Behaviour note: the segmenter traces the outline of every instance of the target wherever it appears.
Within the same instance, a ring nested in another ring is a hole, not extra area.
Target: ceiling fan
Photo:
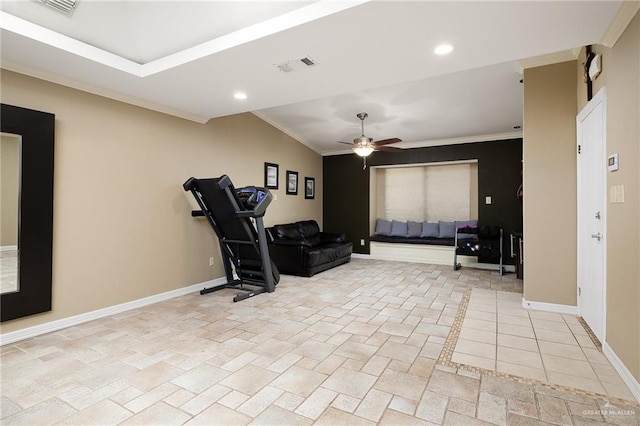
[[[392,138],[376,141],[364,135],[364,120],[368,117],[368,113],[362,112],[355,115],[361,120],[361,126],[362,132],[361,136],[354,139],[352,143],[339,141],[338,143],[352,145],[352,150],[364,159],[364,168],[366,168],[366,157],[374,151],[397,152],[403,151],[403,149],[401,148],[386,146],[394,143],[401,142],[401,139],[397,138]]]

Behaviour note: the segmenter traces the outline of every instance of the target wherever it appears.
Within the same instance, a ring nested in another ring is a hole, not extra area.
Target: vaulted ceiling
[[[578,47],[600,42],[619,9],[620,1],[469,1],[165,1],[107,1],[81,0],[71,15],[66,15],[36,0],[2,1],[0,14],[2,67],[200,122],[216,117],[251,111],[322,154],[344,152],[345,145],[336,144],[361,135],[357,112],[368,111],[364,134],[375,139],[400,137],[406,147],[453,139],[501,138],[520,135],[522,122],[521,60],[550,54],[567,61]],[[434,48],[443,42],[454,46],[453,53],[441,56],[434,54]],[[233,98],[238,91],[246,94],[246,99]],[[299,60],[309,58],[311,67]]]

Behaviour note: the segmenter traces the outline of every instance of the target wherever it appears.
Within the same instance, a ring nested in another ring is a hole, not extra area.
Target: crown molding
[[[516,132],[511,132],[494,134],[470,136],[464,137],[444,139],[413,142],[406,142],[395,144],[393,145],[401,148],[408,149],[438,146],[453,145],[471,143],[485,142],[501,140],[516,139],[523,137],[523,131],[518,131]],[[348,154],[352,153],[351,149],[346,150],[329,151],[321,153],[324,156],[330,156]]]
[[[251,113],[257,117],[264,121],[273,127],[284,133],[298,142],[304,145],[318,154],[322,154],[322,152],[318,150],[318,148],[296,134],[291,130],[284,126],[274,121],[258,111],[252,111]]]
[[[622,34],[636,14],[640,9],[640,1],[623,1],[618,11],[610,23],[602,37],[599,44],[610,48],[614,46]]]
[[[78,90],[129,104],[173,116],[201,124],[205,124],[210,118],[196,115],[155,103],[119,93],[97,86],[59,75],[55,73],[39,70],[10,61],[2,59],[1,68],[7,70]]]
[[[569,61],[577,59],[581,48],[575,48],[573,49],[567,50],[539,56],[528,58],[523,59],[518,61],[519,66],[521,67],[521,71],[525,69],[548,65],[558,63]]]

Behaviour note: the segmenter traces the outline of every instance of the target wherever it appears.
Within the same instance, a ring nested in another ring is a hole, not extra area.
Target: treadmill
[[[236,302],[267,292],[274,292],[279,279],[279,272],[270,257],[263,219],[267,209],[273,198],[268,189],[255,187],[235,188],[230,178],[226,174],[218,178],[199,179],[191,177],[183,185],[184,191],[191,192],[200,208],[191,213],[193,217],[204,216],[218,236],[227,283],[201,290],[201,295],[228,288],[241,289],[232,300]]]

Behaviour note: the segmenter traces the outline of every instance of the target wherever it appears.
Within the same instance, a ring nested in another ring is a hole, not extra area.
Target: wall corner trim
[[[29,327],[11,332],[0,334],[0,346],[13,343],[30,338],[49,333],[80,324],[127,311],[174,298],[198,291],[204,288],[224,284],[227,279],[223,277],[158,294],[89,312]]]
[[[636,400],[640,403],[640,384],[620,359],[607,342],[604,342],[602,346],[603,353],[608,360],[621,377],[633,395]]]
[[[557,304],[551,303],[542,302],[528,301],[523,297],[522,301],[522,305],[525,309],[530,310],[535,310],[551,312],[565,314],[578,315],[579,311],[577,306]]]
[[[560,63],[577,59],[580,52],[580,48],[575,48],[549,54],[519,60],[518,64],[520,67],[520,74],[526,69]]]
[[[201,124],[205,124],[209,121],[210,117],[205,117],[169,107],[164,105],[107,89],[69,77],[63,76],[52,72],[40,70],[2,58],[2,69],[49,82],[109,99],[125,103],[142,108],[176,117]]]
[[[600,41],[600,44],[610,48],[614,46],[634,17],[636,13],[640,10],[640,2],[636,1],[623,1],[615,16],[609,24]]]
[[[291,130],[268,117],[265,114],[258,111],[251,111],[251,113],[273,127],[287,135],[320,155],[322,153],[315,146],[296,134]]]

